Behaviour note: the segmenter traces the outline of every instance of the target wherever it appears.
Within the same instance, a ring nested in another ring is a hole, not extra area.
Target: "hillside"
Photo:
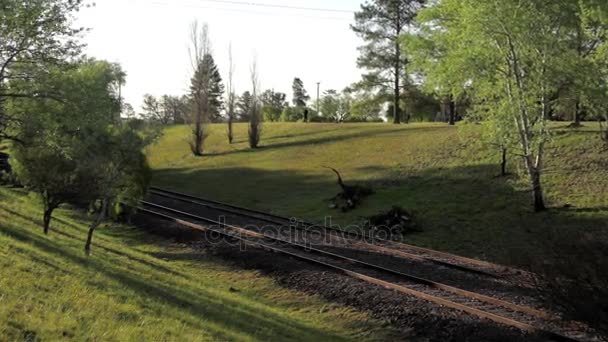
[[[240,205],[321,221],[329,215],[334,223],[357,225],[365,217],[399,204],[414,213],[416,221],[425,231],[408,237],[411,243],[505,263],[518,263],[513,256],[535,248],[531,243],[548,234],[566,234],[574,230],[596,232],[608,226],[608,168],[605,148],[595,133],[597,123],[588,123],[584,129],[570,130],[563,124],[554,124],[554,138],[548,150],[544,182],[548,204],[554,209],[537,215],[531,212],[525,177],[516,177],[523,172],[520,161],[515,155],[510,157],[509,171],[515,175],[505,178],[496,177],[499,173],[499,155],[490,148],[480,143],[477,128],[464,129],[443,124],[416,124],[396,126],[385,124],[265,124],[261,150],[250,150],[247,144],[247,125],[238,124],[236,144],[228,145],[225,135],[226,125],[213,125],[207,144],[207,155],[201,158],[192,157],[186,141],[190,130],[187,126],[169,127],[160,142],[149,150],[151,164],[154,169],[154,184]],[[363,183],[373,187],[376,193],[367,199],[359,209],[345,214],[329,207],[329,200],[339,192],[335,175],[322,165],[339,169],[346,183]]]
[[[389,331],[367,315],[339,305],[326,303],[316,297],[279,287],[276,282],[256,272],[237,268],[206,254],[194,254],[191,249],[146,234],[129,226],[111,225],[99,230],[95,238],[92,257],[86,258],[82,250],[86,233],[87,217],[65,209],[59,211],[49,236],[44,236],[40,227],[40,208],[32,204],[32,198],[16,191],[0,187],[0,341],[76,340],[107,341],[195,341],[218,340],[255,341],[315,340],[319,341],[381,338]]]

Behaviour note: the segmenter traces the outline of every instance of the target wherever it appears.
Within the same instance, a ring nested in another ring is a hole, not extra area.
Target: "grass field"
[[[297,292],[278,287],[274,281],[255,272],[235,269],[210,256],[194,254],[188,249],[145,234],[133,227],[114,225],[104,227],[96,233],[92,256],[86,259],[82,250],[86,233],[87,218],[65,209],[58,211],[53,229],[47,238],[40,227],[40,209],[32,198],[18,192],[0,187],[0,341],[52,341],[61,340],[92,341],[203,341],[207,340],[240,341],[271,341],[304,340],[308,341],[381,339],[390,333],[381,324],[362,313]],[[229,291],[235,287],[239,292]]]
[[[554,137],[547,154],[547,173],[544,180],[548,204],[555,209],[541,214],[531,213],[528,189],[519,158],[510,157],[510,170],[514,175],[507,178],[496,177],[499,172],[499,155],[479,142],[478,132],[440,124],[414,124],[397,126],[386,124],[265,124],[261,150],[250,150],[247,144],[247,125],[239,124],[236,129],[236,144],[229,145],[225,136],[226,125],[213,125],[204,157],[192,157],[188,147],[189,127],[181,126],[169,127],[160,142],[149,150],[149,154],[154,173],[154,184],[259,209],[321,221],[327,216],[341,225],[357,224],[365,217],[398,204],[414,212],[417,221],[425,232],[409,236],[408,242],[504,263],[517,263],[514,257],[521,254],[522,250],[534,250],[533,242],[547,234],[563,234],[574,231],[605,232],[608,227],[608,154],[597,133],[597,123],[587,123],[585,129],[571,130],[563,123],[554,125]],[[332,166],[340,170],[347,183],[359,182],[371,185],[376,191],[359,209],[345,214],[329,208],[328,200],[339,191],[334,174],[322,165]]]

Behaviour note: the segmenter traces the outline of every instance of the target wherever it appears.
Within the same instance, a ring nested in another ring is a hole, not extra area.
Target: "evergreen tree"
[[[304,87],[303,81],[299,78],[295,78],[293,82],[292,88],[293,92],[293,97],[292,101],[297,112],[303,114],[306,108],[307,102],[311,99]]]
[[[361,54],[358,60],[358,66],[370,72],[365,74],[361,85],[366,88],[379,88],[387,93],[391,88],[393,95],[393,116],[395,124],[399,124],[401,120],[401,112],[400,101],[404,80],[407,76],[405,69],[407,62],[401,41],[401,36],[412,23],[417,12],[422,6],[423,0],[368,0],[361,7],[361,11],[355,14],[355,24],[351,26],[352,30],[358,34],[367,44],[359,48]]]
[[[249,121],[251,109],[252,99],[251,93],[249,91],[245,91],[238,99],[236,106],[237,108],[237,113],[239,121],[245,122]]]

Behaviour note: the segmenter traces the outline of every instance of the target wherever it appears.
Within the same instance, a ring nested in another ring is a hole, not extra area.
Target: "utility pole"
[[[316,106],[317,112],[317,116],[320,116],[320,82],[317,82],[317,101]]]

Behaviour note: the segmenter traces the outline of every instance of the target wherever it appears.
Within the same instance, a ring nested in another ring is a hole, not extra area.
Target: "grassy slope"
[[[410,242],[431,247],[507,263],[513,262],[512,256],[537,234],[553,229],[560,231],[575,229],[595,230],[606,227],[608,219],[608,176],[606,154],[590,123],[588,129],[570,131],[557,124],[555,137],[548,152],[548,172],[544,180],[549,204],[555,207],[571,204],[575,209],[536,214],[530,212],[526,183],[516,177],[498,178],[498,154],[479,144],[475,130],[463,130],[441,124],[418,124],[397,126],[384,124],[266,124],[261,149],[253,151],[248,148],[246,140],[246,125],[237,125],[237,144],[227,145],[224,125],[214,125],[207,143],[207,157],[195,158],[189,152],[187,142],[189,128],[185,126],[170,127],[160,143],[150,150],[155,184],[230,202],[320,221],[329,214],[340,224],[360,223],[360,217],[372,214],[396,204],[413,210],[425,232],[410,237]],[[376,194],[368,199],[359,210],[345,214],[329,209],[327,200],[338,192],[335,176],[321,165],[333,166],[341,171],[346,182],[365,182],[374,186]],[[519,160],[514,157],[510,166],[513,173],[522,174]]]
[[[278,287],[273,281],[254,272],[234,269],[208,256],[194,255],[187,249],[150,236],[130,227],[112,226],[101,229],[95,237],[92,258],[85,258],[82,251],[86,229],[86,217],[61,209],[49,238],[42,235],[39,223],[40,210],[29,197],[0,187],[0,340],[56,340],[60,339],[118,341],[144,340],[149,341],[252,340],[327,340],[366,339],[385,336],[386,330],[366,315],[344,307],[324,303],[320,299]],[[230,287],[238,288],[240,292],[230,292]]]

